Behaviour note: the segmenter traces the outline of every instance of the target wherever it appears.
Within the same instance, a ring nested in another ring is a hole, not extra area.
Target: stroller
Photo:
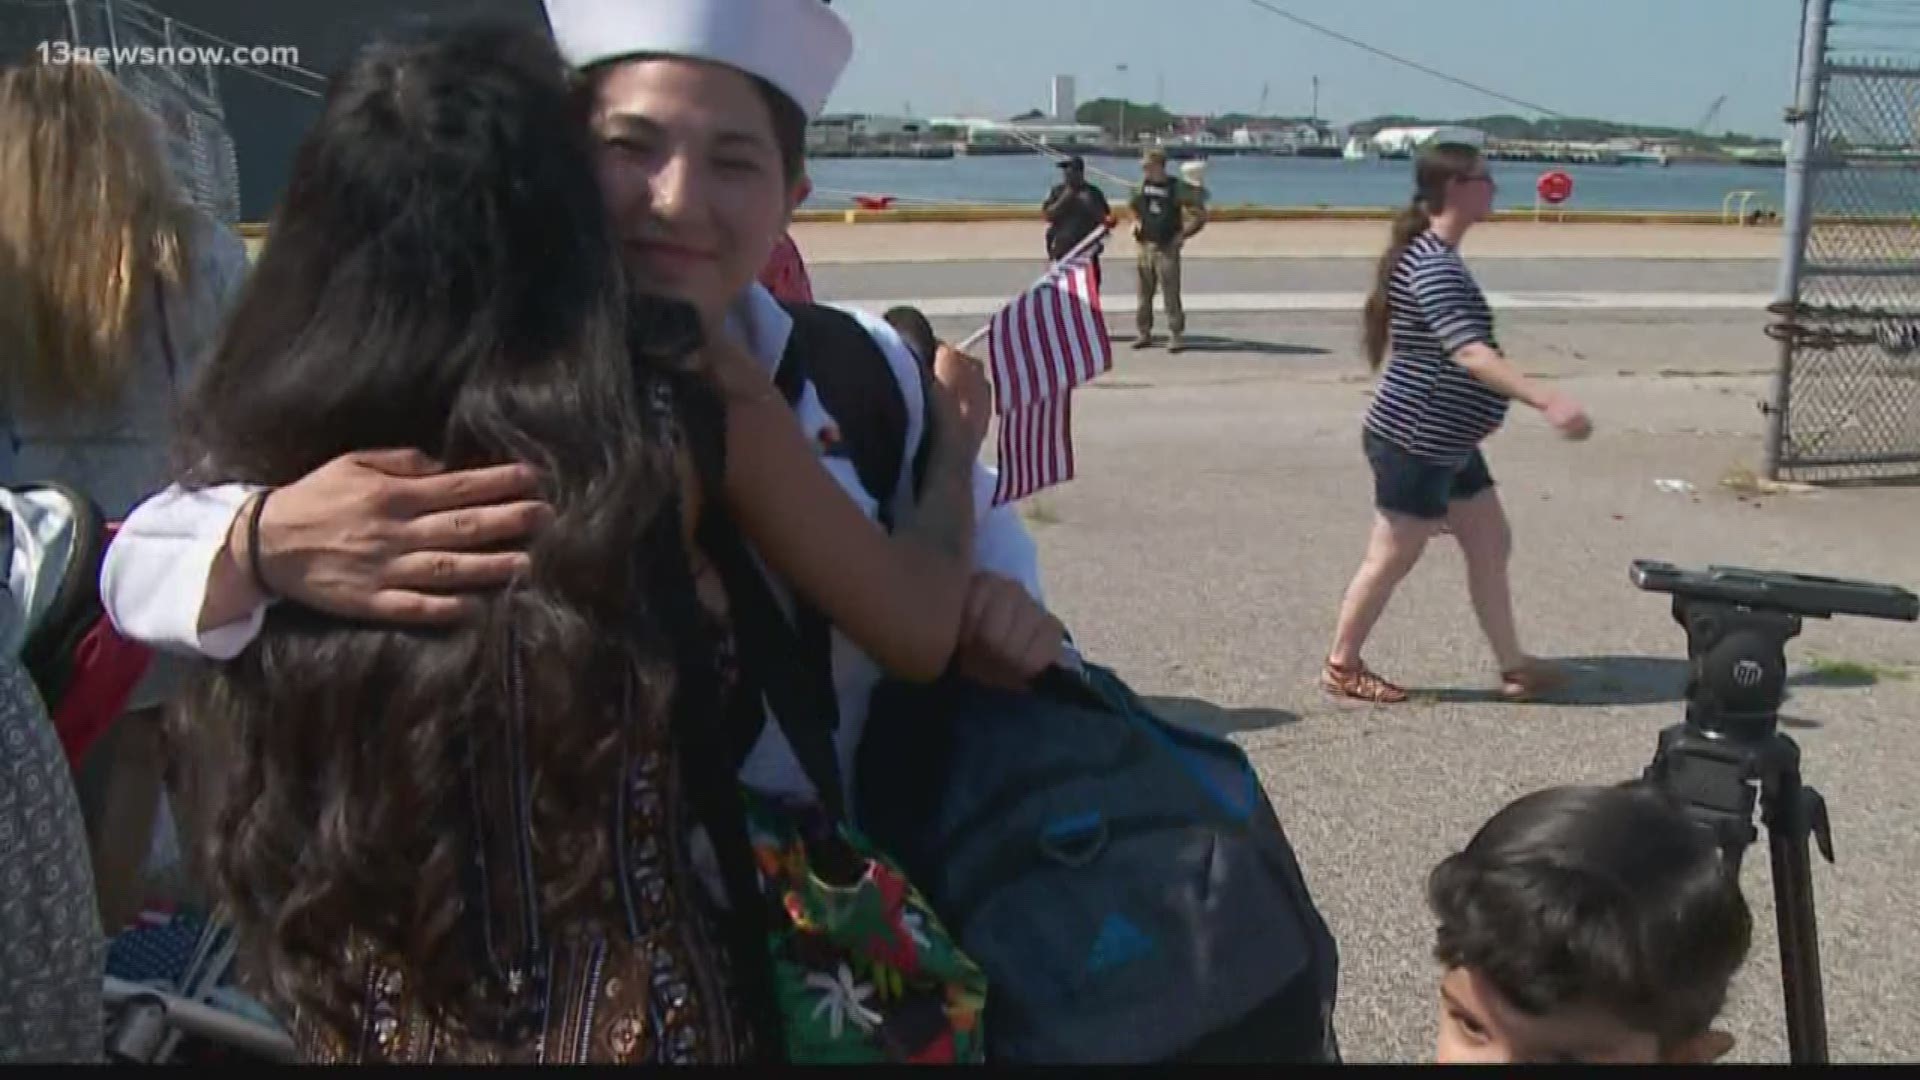
[[[149,1064],[291,1063],[297,1060],[296,1047],[273,1015],[231,983],[234,947],[232,926],[217,908],[204,918],[194,912],[146,913],[111,941],[103,989],[105,1054],[111,1062]],[[193,942],[187,961],[170,971],[150,966],[168,956],[165,940]],[[150,933],[162,941],[140,941]]]
[[[73,836],[85,847],[72,780],[129,703],[153,659],[146,649],[120,638],[103,614],[98,593],[99,568],[114,531],[85,496],[58,485],[0,487],[0,552],[7,577],[0,584],[0,657],[26,677],[4,680],[22,743],[50,720],[68,769],[48,768],[36,790],[65,786],[21,812],[46,815],[57,827],[46,830],[69,851],[29,851],[20,856],[67,868],[69,873],[39,872],[24,880],[70,887],[93,879],[71,849]],[[150,904],[127,928],[108,928],[100,997],[101,1044],[94,1053],[120,1063],[291,1062],[297,1057],[293,1042],[276,1018],[232,983],[236,946],[231,922],[218,907],[202,911],[191,904]],[[86,933],[48,934],[42,945],[49,965],[71,969],[97,963],[99,923],[88,915]],[[76,932],[83,918],[75,909],[92,907],[95,897],[50,894],[24,905],[49,925]],[[31,1046],[0,1045],[0,1062],[47,1060]],[[69,1035],[76,1025],[91,1032],[92,1016],[70,1017],[53,1021]],[[177,847],[163,815],[160,859]],[[28,996],[12,985],[0,987],[0,999],[23,1000]],[[43,932],[39,926],[8,926],[6,932],[30,936]],[[7,980],[31,981],[35,973],[22,965]],[[57,756],[51,746],[33,745],[49,762]],[[71,1013],[85,1007],[54,1005]]]

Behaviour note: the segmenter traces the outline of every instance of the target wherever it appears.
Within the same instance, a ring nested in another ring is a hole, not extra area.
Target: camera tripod
[[[1662,563],[1635,563],[1632,580],[1643,589],[1673,593],[1673,614],[1688,636],[1689,673],[1685,722],[1661,732],[1655,756],[1645,775],[1712,830],[1737,875],[1746,849],[1759,835],[1752,821],[1756,803],[1768,833],[1790,1053],[1793,1064],[1828,1062],[1828,1044],[1809,846],[1812,840],[1830,864],[1835,860],[1825,799],[1801,780],[1799,746],[1777,727],[1786,684],[1785,643],[1800,634],[1803,615],[1822,618],[1841,613],[1911,621],[1920,616],[1920,598],[1892,587],[1801,576],[1715,568],[1706,574],[1684,573]]]

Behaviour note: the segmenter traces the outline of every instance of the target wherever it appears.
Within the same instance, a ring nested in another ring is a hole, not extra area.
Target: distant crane
[[[1724,105],[1728,101],[1728,96],[1723,94],[1713,101],[1703,117],[1694,127],[1694,131],[1703,136],[1711,136],[1711,126],[1719,117]]]

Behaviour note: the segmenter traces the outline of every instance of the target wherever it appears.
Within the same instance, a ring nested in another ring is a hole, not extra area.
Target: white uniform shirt
[[[134,509],[106,556],[102,577],[103,604],[121,634],[163,649],[224,660],[239,655],[258,633],[265,615],[264,607],[238,622],[202,633],[197,626],[210,571],[239,509],[253,489],[235,484],[187,492],[175,485]],[[996,480],[992,472],[976,464],[974,483],[977,517],[976,566],[1020,582],[1037,601],[1043,602],[1035,546],[1012,505],[989,509]],[[837,742],[844,786],[855,791],[853,760],[867,718],[870,694],[882,675],[875,663],[835,629],[830,646],[840,714]],[[771,295],[755,284],[736,306],[728,328],[770,371],[777,370],[791,334],[792,319]],[[743,784],[768,794],[808,798],[814,791],[772,717],[740,773]],[[887,354],[908,406],[907,446],[916,446],[926,426],[918,360],[897,333],[880,318],[850,310]],[[863,511],[877,517],[875,503],[865,492],[850,460],[825,457],[823,466]],[[815,445],[832,420],[809,384],[796,409],[804,430]],[[903,462],[900,491],[906,491],[911,454]],[[783,604],[790,599],[778,581],[774,589]]]

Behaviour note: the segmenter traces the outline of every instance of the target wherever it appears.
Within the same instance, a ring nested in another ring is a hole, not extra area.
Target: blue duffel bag
[[[1170,724],[1153,715],[1111,671],[1088,664],[1080,671],[1055,668],[1029,692],[1007,692],[952,678],[925,687],[885,683],[876,693],[859,757],[857,807],[863,829],[900,863],[990,980],[985,1024],[989,1060],[1022,1063],[1337,1062],[1332,1018],[1338,967],[1335,943],[1312,900],[1290,845],[1245,755],[1232,743]]]

